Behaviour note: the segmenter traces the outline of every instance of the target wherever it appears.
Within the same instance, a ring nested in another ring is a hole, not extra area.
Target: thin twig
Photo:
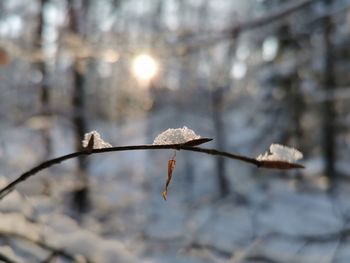
[[[145,145],[123,146],[111,147],[99,149],[95,149],[91,150],[87,149],[69,154],[46,161],[34,167],[21,175],[16,179],[0,190],[0,199],[1,199],[12,191],[15,187],[18,184],[39,172],[54,165],[62,162],[66,160],[86,155],[110,152],[128,151],[139,150],[150,150],[171,149],[205,153],[211,155],[222,156],[228,158],[237,160],[252,164],[256,166],[261,168],[278,169],[284,169],[305,168],[302,165],[294,163],[290,163],[282,161],[259,161],[254,158],[244,156],[214,149],[203,148],[191,146],[189,146],[186,144],[169,144],[165,145]]]

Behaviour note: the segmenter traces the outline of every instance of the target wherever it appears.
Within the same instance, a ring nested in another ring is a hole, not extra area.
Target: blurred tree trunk
[[[223,120],[224,115],[225,101],[225,96],[229,91],[231,87],[231,79],[230,74],[232,66],[233,59],[235,55],[236,48],[236,44],[238,41],[238,36],[235,34],[233,34],[229,45],[226,52],[227,53],[223,62],[223,67],[221,73],[224,79],[221,86],[216,87],[212,94],[213,118],[215,137],[216,144],[218,149],[225,150],[226,140],[225,128],[225,124]],[[221,157],[217,157],[216,162],[217,171],[218,179],[218,185],[220,192],[221,198],[226,196],[234,189],[230,189],[230,182],[226,176],[226,160]],[[240,201],[240,196],[236,195],[237,201]]]
[[[212,94],[213,115],[213,119],[215,134],[215,139],[217,148],[221,150],[225,150],[225,142],[226,140],[224,123],[223,118],[224,102],[224,98],[227,88],[223,87],[217,87]],[[218,179],[218,185],[221,197],[224,197],[228,195],[230,191],[229,182],[226,177],[226,167],[224,158],[220,157],[216,157],[216,164]]]
[[[293,105],[291,115],[292,123],[293,121],[292,133],[295,140],[294,146],[298,148],[300,148],[301,144],[302,144],[303,132],[301,124],[301,120],[304,112],[305,110],[305,105],[300,90],[300,81],[298,75],[293,75],[292,78],[291,82],[289,83],[290,89],[290,103]]]
[[[283,82],[288,94],[286,104],[289,111],[289,118],[291,122],[286,132],[282,132],[281,142],[286,145],[290,144],[299,149],[302,148],[303,142],[302,144],[303,132],[301,122],[301,120],[305,110],[305,106],[302,95],[300,89],[300,80],[296,70],[296,71],[286,78]],[[300,183],[303,181],[303,177],[300,171],[295,171],[294,179],[296,183]],[[293,52],[297,57],[297,51],[295,50]]]
[[[156,54],[156,50],[158,39],[161,34],[162,28],[162,23],[161,19],[163,10],[163,0],[157,0],[155,3],[155,8],[152,10],[153,12],[149,19],[150,19],[149,23],[151,28],[151,32],[148,37],[149,41],[149,46],[151,54]],[[152,107],[147,114],[147,118],[146,137],[148,141],[152,142],[154,138],[154,123],[152,123],[151,113],[153,109]],[[153,103],[156,99],[156,96],[158,85],[156,80],[152,79],[148,85],[148,90],[150,98]]]
[[[293,35],[289,24],[281,24],[277,31],[277,35],[280,47],[276,59],[276,66],[280,63],[285,63],[292,60],[295,64],[294,69],[287,74],[281,72],[277,77],[277,83],[286,93],[285,99],[281,102],[286,105],[287,112],[290,123],[285,131],[281,131],[280,140],[283,144],[290,144],[299,149],[302,145],[303,130],[302,129],[301,120],[305,110],[305,105],[300,88],[300,84],[299,70],[302,65],[297,62],[295,58],[297,58],[300,47],[297,39]]]
[[[72,66],[73,78],[73,92],[72,96],[73,116],[72,120],[75,132],[75,145],[76,151],[81,150],[81,142],[87,129],[87,125],[85,115],[85,100],[84,77],[84,65],[82,59],[76,56]],[[78,174],[79,180],[78,185],[73,194],[72,206],[80,214],[86,212],[89,208],[90,204],[89,197],[89,179],[87,173],[88,164],[86,156],[82,156],[78,158]],[[78,11],[74,6],[74,0],[69,0],[69,27],[70,31],[78,36],[81,36],[79,24],[79,15]],[[80,7],[84,7],[83,3]],[[78,10],[82,12],[82,9]]]
[[[322,111],[321,109],[323,119],[322,140],[323,156],[325,164],[325,173],[329,179],[331,188],[334,186],[334,181],[336,178],[335,164],[336,142],[335,119],[336,117],[335,108],[335,104],[334,100],[324,100],[322,107]],[[332,41],[333,29],[333,23],[331,18],[332,17],[328,16],[324,18],[323,25],[324,48],[325,56],[324,58],[323,87],[326,94],[334,91],[336,84],[335,76],[334,71],[334,53]],[[332,0],[324,0],[325,10],[330,10],[332,4]]]
[[[305,107],[302,95],[300,89],[300,79],[298,71],[301,65],[294,59],[298,57],[299,45],[298,40],[293,36],[291,26],[288,24],[283,24],[278,28],[277,35],[279,40],[280,46],[278,57],[283,60],[287,57],[288,60],[293,60],[295,64],[295,68],[286,76],[281,75],[281,83],[283,87],[285,87],[287,95],[286,100],[287,109],[289,110],[288,116],[291,121],[290,127],[288,127],[286,139],[281,141],[286,144],[290,144],[292,138],[292,143],[295,147],[299,148],[301,145],[302,133],[301,120]]]
[[[41,73],[42,79],[40,83],[40,101],[41,105],[40,114],[44,115],[48,117],[50,112],[50,105],[49,88],[47,78],[47,73],[45,60],[44,56],[38,63],[38,69]],[[36,48],[41,51],[41,53],[44,54],[43,46],[44,40],[44,10],[47,0],[40,0],[40,10],[38,28],[36,41],[37,39]],[[42,130],[42,134],[44,143],[45,151],[45,158],[51,155],[52,150],[51,147],[50,131],[48,126],[45,126]]]
[[[179,58],[180,64],[179,80],[179,85],[180,89],[185,90],[187,89],[187,92],[183,93],[179,93],[177,97],[177,101],[175,111],[175,119],[183,119],[187,122],[186,117],[184,118],[184,109],[190,109],[194,105],[189,105],[188,101],[185,97],[191,92],[189,89],[192,89],[191,82],[191,75],[194,76],[196,72],[192,70],[197,66],[194,65],[198,64],[198,55],[196,58],[196,54],[188,54],[187,56],[183,56]],[[184,163],[184,187],[186,194],[186,200],[193,200],[194,197],[195,187],[194,166],[192,158],[190,154],[186,153]],[[180,33],[178,36],[178,42],[186,41],[187,35],[186,29],[186,25],[189,9],[188,2],[183,0],[179,0],[177,4],[178,4],[178,15],[183,17],[180,22]],[[206,4],[204,1],[202,4]]]

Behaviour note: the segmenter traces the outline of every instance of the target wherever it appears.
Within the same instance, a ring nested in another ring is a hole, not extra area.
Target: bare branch
[[[287,5],[283,8],[266,15],[243,22],[238,23],[211,36],[207,36],[207,39],[200,38],[199,40],[189,44],[181,51],[182,55],[196,49],[199,46],[203,47],[213,45],[223,40],[236,39],[240,34],[245,32],[251,30],[267,25],[292,14],[306,7],[319,1],[320,0],[301,0]]]
[[[111,147],[99,149],[86,149],[59,157],[46,161],[34,167],[21,175],[16,179],[0,190],[0,199],[1,199],[12,191],[15,187],[18,184],[39,172],[56,164],[63,162],[63,161],[81,156],[109,152],[130,151],[137,150],[154,150],[167,149],[182,150],[196,152],[207,153],[205,154],[220,156],[241,161],[252,164],[260,168],[279,169],[285,169],[304,168],[304,166],[298,164],[281,161],[259,161],[254,158],[222,151],[216,149],[212,149],[189,146],[186,144],[170,144],[166,145],[143,145],[125,146]]]
[[[223,32],[235,32],[239,33],[250,30],[255,29],[268,24],[292,14],[295,12],[300,10],[310,5],[311,4],[315,3],[320,0],[300,0],[302,1],[294,2],[293,0],[293,3],[289,5],[284,7],[283,9],[276,11],[264,16],[256,18],[252,20],[244,22],[226,30]]]

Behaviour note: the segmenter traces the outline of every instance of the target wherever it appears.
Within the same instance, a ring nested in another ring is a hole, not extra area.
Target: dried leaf
[[[259,167],[263,168],[276,169],[288,170],[289,169],[300,169],[305,168],[304,166],[296,163],[292,163],[284,161],[273,161],[263,160],[265,161],[260,161]]]
[[[167,197],[168,187],[170,183],[172,178],[172,174],[175,168],[176,164],[175,155],[172,159],[168,160],[168,175],[165,187],[165,191],[164,189],[162,196],[163,195],[164,200],[166,201]]]
[[[2,47],[0,47],[0,66],[3,65],[4,65],[4,66],[9,64],[10,62],[10,57],[7,51]]]
[[[92,134],[88,142],[88,144],[85,148],[85,150],[89,153],[91,153],[93,151],[94,141],[94,134]]]
[[[197,146],[213,140],[212,138],[198,138],[200,139],[195,139],[188,141],[182,145],[186,146]]]
[[[93,136],[94,136],[92,148],[95,149],[100,149],[112,147],[112,145],[102,139],[100,134],[96,131],[90,131],[92,132],[85,133],[84,138],[82,141],[82,145],[84,149],[88,148],[89,143],[91,142],[90,140],[93,134]]]

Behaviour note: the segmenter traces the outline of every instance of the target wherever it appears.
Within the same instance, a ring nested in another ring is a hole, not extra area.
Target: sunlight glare
[[[156,75],[158,71],[158,65],[155,59],[151,56],[147,54],[140,54],[135,57],[132,63],[132,70],[134,75],[139,79],[143,81],[149,81],[153,79]]]

